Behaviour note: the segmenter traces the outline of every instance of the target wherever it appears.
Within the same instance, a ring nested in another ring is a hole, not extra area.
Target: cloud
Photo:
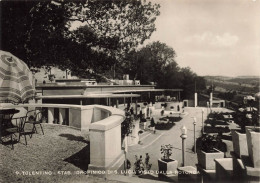
[[[205,32],[201,34],[196,34],[185,39],[185,41],[189,43],[192,42],[198,43],[201,44],[207,44],[212,46],[225,47],[229,47],[235,45],[239,40],[239,39],[236,35],[232,35],[229,33],[225,33],[222,35],[218,35],[214,34],[211,32]]]

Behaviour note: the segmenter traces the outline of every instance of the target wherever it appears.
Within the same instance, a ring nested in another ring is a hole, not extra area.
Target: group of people
[[[136,160],[134,164],[135,166],[134,170],[136,175],[140,175],[143,174],[145,169],[149,171],[151,168],[152,164],[150,162],[150,157],[148,153],[146,153],[145,162],[143,162],[143,158],[141,154],[139,158],[137,157],[139,156],[135,155]]]

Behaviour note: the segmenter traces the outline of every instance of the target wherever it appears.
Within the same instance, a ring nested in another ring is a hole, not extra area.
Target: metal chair
[[[25,140],[25,144],[27,145],[27,142],[26,135],[29,135],[31,139],[32,137],[33,132],[30,130],[25,129],[26,120],[26,116],[23,117],[20,117],[20,122],[18,127],[19,139],[19,143],[20,141],[20,137],[23,136],[24,136]]]
[[[6,125],[5,129],[3,129],[2,133],[2,137],[6,137],[4,138],[10,137],[11,139],[12,150],[13,148],[14,150],[14,136],[17,136],[15,135],[18,131],[18,127],[16,126],[9,126],[7,127]],[[16,121],[17,123],[17,118]]]
[[[25,144],[27,145],[27,142],[26,135],[31,135],[30,138],[32,137],[32,133],[31,131],[27,131],[24,129],[25,125],[25,121],[26,117],[21,117],[17,118],[13,118],[11,119],[12,123],[11,124],[13,125],[5,129],[5,136],[9,136],[11,139],[12,149],[14,149],[14,140],[13,136],[17,136],[16,135],[17,132],[19,136],[18,137],[18,142],[20,142],[20,137],[23,136],[24,136],[25,140]],[[15,121],[15,125],[13,124],[14,122],[12,121]]]
[[[42,122],[42,116],[43,116],[41,111],[38,111],[36,114],[36,110],[31,111],[28,111],[26,117],[26,122],[24,123],[28,123],[33,125],[32,131],[34,134],[34,132],[38,133],[36,127],[36,125],[39,125],[41,128],[42,133],[44,136],[44,132],[41,124]],[[28,115],[32,112],[34,113],[34,115]]]

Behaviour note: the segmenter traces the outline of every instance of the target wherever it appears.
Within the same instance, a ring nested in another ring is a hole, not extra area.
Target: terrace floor
[[[89,162],[89,152],[90,154],[88,135],[84,134],[78,130],[64,126],[57,125],[43,124],[44,131],[45,135],[42,135],[38,129],[39,134],[34,134],[31,140],[28,135],[27,138],[28,146],[25,145],[24,137],[21,137],[21,140],[14,145],[14,150],[11,149],[11,145],[8,138],[3,139],[6,143],[0,145],[0,182],[87,182],[117,182],[115,181],[106,181],[103,179],[85,175]]]

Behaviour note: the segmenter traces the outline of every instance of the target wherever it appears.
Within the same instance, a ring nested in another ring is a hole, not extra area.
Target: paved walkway
[[[126,157],[130,160],[133,169],[136,155],[139,157],[141,154],[143,157],[143,162],[145,159],[145,153],[149,153],[150,157],[150,163],[152,163],[151,170],[155,172],[158,170],[158,159],[162,157],[160,151],[161,145],[168,144],[172,144],[174,148],[173,147],[173,152],[171,158],[178,161],[179,166],[181,166],[182,160],[182,139],[180,138],[181,132],[180,128],[184,125],[187,129],[187,139],[185,140],[186,146],[185,162],[185,166],[192,166],[196,167],[197,161],[197,155],[192,150],[194,143],[194,131],[193,118],[191,117],[196,117],[197,121],[196,127],[196,131],[195,133],[197,138],[201,136],[202,120],[202,110],[201,106],[196,108],[185,108],[185,110],[188,114],[184,116],[182,120],[174,123],[172,127],[166,130],[157,130],[155,134],[149,130],[144,131],[144,133],[140,135],[141,144],[134,145],[129,147],[129,150]],[[203,118],[206,119],[207,114],[207,110],[208,109],[204,108],[204,113]],[[226,109],[217,109],[223,111],[229,111]],[[156,172],[153,176],[157,177]]]

